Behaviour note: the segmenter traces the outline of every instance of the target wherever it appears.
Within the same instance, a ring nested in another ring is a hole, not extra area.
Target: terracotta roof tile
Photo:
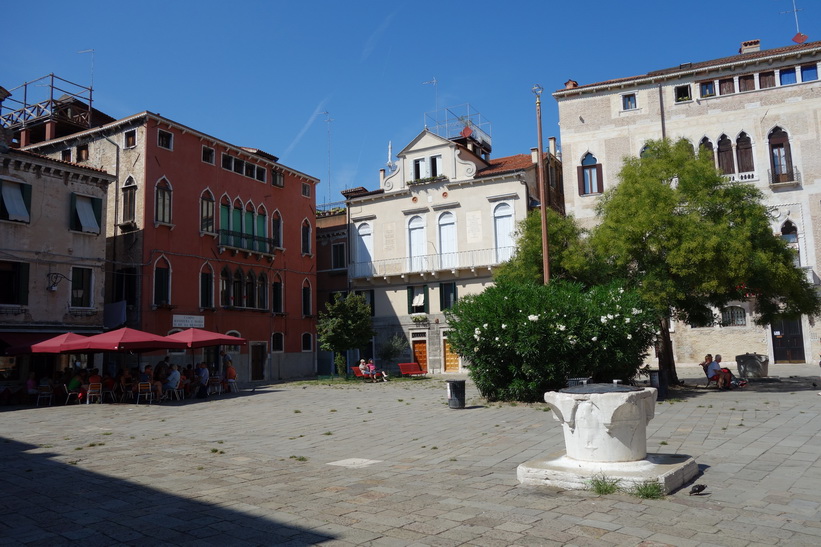
[[[489,160],[490,166],[479,170],[477,177],[482,177],[501,174],[506,172],[524,170],[533,165],[531,154],[519,154],[511,156],[497,158]]]

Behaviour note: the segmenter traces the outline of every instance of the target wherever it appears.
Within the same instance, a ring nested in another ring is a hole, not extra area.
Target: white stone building
[[[568,80],[565,88],[554,93],[559,109],[563,163],[570,166],[564,181],[567,211],[588,227],[596,222],[594,208],[601,193],[615,184],[625,156],[639,156],[646,141],[666,137],[674,140],[685,138],[695,147],[712,150],[717,164],[730,180],[752,184],[761,189],[774,212],[771,228],[796,248],[798,261],[812,282],[819,284],[818,267],[821,215],[821,85],[818,79],[818,64],[821,59],[821,41],[762,51],[758,40],[744,42],[737,55],[704,62],[693,62],[636,76],[583,85]],[[725,362],[746,351],[767,354],[771,363],[813,361],[821,349],[814,319],[806,317],[761,328],[752,323],[750,302],[737,302],[716,313],[724,324],[697,328],[679,324],[672,335],[676,362],[698,362],[706,352],[725,354]]]
[[[514,255],[516,224],[525,218],[532,202],[538,199],[536,152],[490,160],[491,145],[490,132],[482,125],[459,116],[457,125],[424,130],[397,155],[398,162],[381,171],[379,190],[370,191],[360,188],[346,191],[351,255],[349,270],[350,289],[367,295],[373,307],[376,336],[371,347],[364,350],[364,356],[378,356],[381,344],[394,334],[402,333],[409,341],[409,351],[398,361],[416,361],[433,373],[462,371],[462,362],[447,343],[448,325],[443,312],[454,304],[457,298],[481,292],[491,284],[494,268]],[[561,166],[552,153],[544,156],[550,205],[562,212]]]

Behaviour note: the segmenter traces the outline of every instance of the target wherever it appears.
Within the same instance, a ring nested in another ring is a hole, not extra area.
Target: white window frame
[[[211,165],[215,165],[216,159],[216,153],[215,148],[203,145],[201,155],[201,162]],[[210,162],[205,159],[205,154],[206,150],[210,152],[211,158]]]
[[[87,196],[79,195],[75,195],[75,206],[80,224],[81,231],[85,233],[94,233],[99,234],[101,230],[92,206],[92,198]]]
[[[174,147],[174,135],[172,132],[158,128],[157,139],[157,145],[158,147],[166,150],[173,151]],[[162,137],[163,133],[169,136],[169,146],[164,146],[162,143]]]
[[[123,135],[123,149],[129,149],[137,147],[137,133],[136,129],[132,129],[124,132]],[[134,144],[130,145],[128,143],[129,135],[133,135]]]

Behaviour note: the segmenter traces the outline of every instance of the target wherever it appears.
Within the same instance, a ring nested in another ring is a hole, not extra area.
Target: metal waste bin
[[[667,393],[667,381],[666,377],[661,370],[655,369],[651,369],[649,372],[650,386],[657,389],[657,400],[661,401],[666,399]]]
[[[768,376],[768,369],[769,359],[766,355],[750,353],[739,355],[735,355],[739,376],[744,379],[751,378],[764,378]]]
[[[450,409],[461,409],[465,408],[465,388],[466,380],[447,380],[447,384],[448,404]]]

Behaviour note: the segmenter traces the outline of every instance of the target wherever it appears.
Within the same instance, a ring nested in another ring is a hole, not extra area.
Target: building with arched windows
[[[315,320],[316,260],[314,254],[315,200],[314,189],[319,180],[279,163],[278,158],[260,150],[236,146],[153,113],[145,112],[91,128],[72,132],[46,131],[47,141],[21,130],[19,143],[31,143],[24,149],[113,173],[116,179],[109,189],[106,210],[106,328],[124,325],[164,336],[190,326],[247,338],[248,346],[227,348],[242,381],[270,381],[315,375],[316,367]],[[199,350],[193,358],[216,364],[218,348]],[[191,363],[191,354],[179,354],[171,359]],[[144,360],[159,359],[158,354]]]
[[[489,125],[467,106],[467,114],[447,109],[398,154],[386,170],[381,170],[378,190],[368,190],[363,187],[345,191],[350,255],[348,270],[350,289],[365,295],[371,304],[376,335],[370,346],[360,350],[360,357],[375,357],[380,368],[392,364],[379,362],[380,347],[397,333],[408,339],[408,349],[400,361],[414,361],[430,372],[461,372],[464,363],[449,347],[447,318],[444,314],[460,297],[481,292],[492,283],[494,269],[514,255],[516,226],[538,202],[537,148],[530,153],[492,159]],[[543,153],[548,204],[560,212],[564,211],[561,165],[555,156],[555,141],[551,139],[551,153]]]
[[[817,154],[820,143],[821,83],[818,79],[821,41],[761,51],[758,39],[743,43],[737,55],[703,62],[687,63],[637,76],[581,85],[571,79],[554,96],[558,102],[563,160],[576,165],[576,177],[569,176],[564,180],[568,214],[573,214],[584,226],[596,223],[595,208],[600,194],[617,183],[624,156],[640,156],[648,139],[687,139],[695,147],[710,154],[728,181],[756,185],[763,193],[767,204],[772,210],[772,230],[796,250],[795,263],[805,270],[808,280],[818,285],[821,236],[821,155]],[[772,362],[804,362],[819,354],[819,331],[812,318],[784,320],[764,328],[754,325],[751,301],[738,301],[721,310],[715,310],[713,323],[701,325],[676,324],[672,337],[676,362],[699,362],[706,352],[720,353],[729,357],[748,352],[766,353]]]

